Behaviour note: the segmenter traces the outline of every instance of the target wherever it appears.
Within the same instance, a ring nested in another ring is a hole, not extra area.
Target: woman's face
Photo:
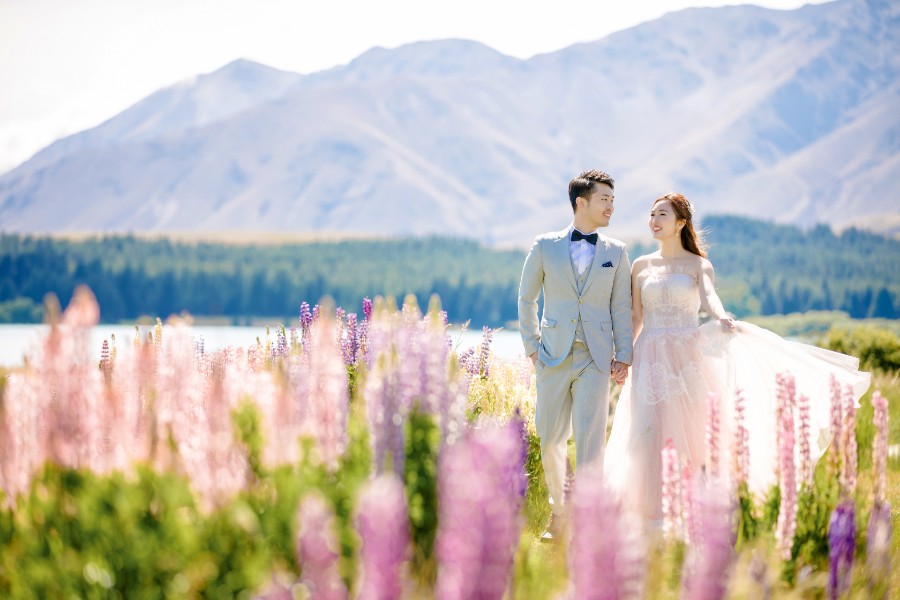
[[[684,225],[685,221],[677,218],[675,211],[668,200],[662,200],[654,204],[650,214],[649,222],[649,226],[654,239],[659,240],[665,239],[674,236],[679,236],[681,227]]]

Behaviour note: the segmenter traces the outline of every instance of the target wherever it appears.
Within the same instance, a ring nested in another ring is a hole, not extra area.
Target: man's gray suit
[[[519,290],[518,309],[520,328],[526,355],[538,354],[536,369],[537,400],[535,417],[537,433],[541,439],[542,462],[555,514],[562,510],[566,471],[566,446],[570,430],[574,430],[578,468],[588,464],[602,465],[608,409],[609,379],[612,359],[628,364],[632,361],[631,291],[629,259],[623,243],[600,234],[591,265],[580,275],[571,260],[569,245],[570,229],[538,236],[525,259]],[[543,317],[538,321],[538,299],[543,289],[544,300]]]

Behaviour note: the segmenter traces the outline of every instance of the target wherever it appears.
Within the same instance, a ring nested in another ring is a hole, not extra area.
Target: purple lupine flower
[[[666,439],[662,451],[662,497],[663,531],[666,538],[670,540],[683,539],[684,526],[682,519],[681,472],[678,453],[672,439]]]
[[[867,530],[867,544],[866,561],[870,592],[876,597],[887,598],[889,584],[891,564],[891,540],[892,536],[891,513],[891,504],[886,501],[876,501],[871,509]],[[877,593],[883,590],[882,594]]]
[[[363,312],[365,320],[367,321],[371,320],[373,308],[373,304],[371,298],[365,297],[362,302]]]
[[[735,538],[733,519],[735,507],[732,495],[715,481],[709,488],[697,481],[692,486],[697,524],[697,529],[683,566],[681,598],[685,600],[717,600],[724,598],[735,555],[734,548]]]
[[[734,432],[733,455],[733,482],[735,488],[748,481],[749,473],[749,435],[745,423],[745,400],[742,389],[738,389],[735,394],[734,407]]]
[[[855,492],[858,474],[858,464],[857,443],[855,433],[855,426],[856,412],[855,399],[852,386],[848,384],[843,391],[843,413],[844,417],[842,447],[843,452],[842,463],[841,481],[847,493],[851,495]]]
[[[719,478],[719,447],[720,425],[719,397],[717,393],[710,392],[707,397],[707,409],[706,436],[708,461],[708,475],[713,479]]]
[[[803,394],[797,396],[798,425],[799,423],[798,438],[800,463],[798,475],[798,482],[801,487],[808,487],[812,485],[812,467],[810,451],[810,415],[809,398]]]
[[[493,330],[485,325],[483,328],[483,336],[478,355],[478,374],[485,378],[489,378],[490,374],[490,354]]]
[[[520,493],[524,472],[524,464],[518,463],[523,455],[521,447],[523,443],[518,426],[514,422],[503,426],[489,426],[474,430],[451,446],[445,446],[439,465],[439,528],[436,541],[438,572],[435,597],[439,600],[454,598],[502,598],[511,577],[514,554],[520,538],[522,525],[521,508],[524,501]]]
[[[873,500],[877,504],[884,500],[883,496],[886,484],[886,466],[888,451],[888,400],[877,390],[873,393],[872,402],[874,410],[873,421],[875,428],[875,434],[873,444],[873,455],[874,459],[873,472],[874,476],[873,489]]]
[[[302,347],[305,352],[309,351],[311,337],[311,328],[313,320],[313,316],[308,303],[304,301],[301,303],[300,312],[301,338]]]
[[[842,448],[843,440],[843,399],[840,386],[834,374],[831,374],[829,383],[830,389],[830,418],[831,448],[829,464],[832,475],[839,478],[841,470],[841,459],[843,452]]]
[[[359,346],[357,320],[358,318],[356,313],[351,313],[347,315],[347,325],[345,338],[341,344],[344,361],[349,367],[356,364]]]
[[[275,356],[284,358],[288,356],[288,348],[287,339],[284,327],[282,326],[276,330],[276,345],[274,351]]]
[[[395,359],[391,351],[380,353],[365,382],[365,402],[370,442],[372,449],[375,472],[380,474],[384,472],[388,456],[390,455],[394,472],[402,475],[404,467],[404,426],[406,411],[400,404],[401,399],[399,391],[398,371],[394,363]]]
[[[320,317],[320,305],[317,304],[313,306],[311,314],[312,319],[312,323],[317,323]]]
[[[402,481],[395,474],[381,475],[367,484],[359,494],[356,516],[357,529],[362,543],[360,553],[361,573],[358,597],[363,599],[390,600],[402,597],[404,577],[409,556],[410,541],[409,522],[405,493]]]
[[[564,597],[573,599],[612,600],[643,597],[646,548],[640,525],[635,514],[625,509],[617,495],[611,490],[607,489],[599,472],[588,468],[580,471],[574,486],[570,508],[572,532],[568,554],[569,572],[569,587]]]
[[[299,345],[298,335],[296,327],[292,325],[290,328],[290,350],[294,352],[298,351],[298,343]]]
[[[828,588],[829,598],[835,600],[845,593],[849,587],[851,581],[853,561],[855,550],[855,509],[852,501],[848,500],[841,503],[836,507],[831,516],[828,535],[829,543],[829,575]]]
[[[335,532],[335,517],[332,509],[318,492],[305,496],[300,504],[297,517],[298,527],[296,546],[296,559],[302,571],[301,583],[308,588],[311,598],[326,600],[343,600],[347,598],[347,591],[340,576],[338,568],[339,558],[339,547]]]
[[[778,390],[779,421],[776,428],[779,433],[779,486],[781,490],[781,501],[776,528],[777,549],[784,560],[790,559],[796,527],[797,507],[797,487],[795,457],[795,436],[793,410],[795,388],[793,376],[785,373],[776,375]]]

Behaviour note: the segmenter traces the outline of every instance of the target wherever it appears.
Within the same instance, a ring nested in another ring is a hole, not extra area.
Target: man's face
[[[614,198],[613,189],[607,184],[602,183],[598,184],[594,184],[592,193],[587,199],[579,198],[578,202],[580,207],[584,212],[584,216],[598,227],[604,227],[608,226],[614,210]]]

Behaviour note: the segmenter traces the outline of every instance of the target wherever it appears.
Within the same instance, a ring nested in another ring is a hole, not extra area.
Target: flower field
[[[82,287],[64,312],[48,310],[51,331],[22,366],[4,376],[0,399],[0,598],[499,598],[887,598],[900,584],[899,545],[893,532],[900,503],[900,463],[888,450],[900,442],[900,378],[879,372],[859,407],[835,384],[831,396],[833,443],[815,466],[808,458],[808,400],[786,372],[779,377],[776,426],[780,453],[778,483],[764,498],[752,495],[747,488],[746,430],[737,421],[733,440],[719,434],[716,398],[710,398],[707,465],[684,465],[671,447],[664,450],[665,519],[661,532],[645,535],[596,475],[584,472],[571,487],[567,542],[543,545],[538,538],[550,513],[534,428],[534,377],[529,361],[492,358],[489,328],[478,348],[453,348],[436,298],[424,313],[414,304],[364,299],[359,315],[327,304],[300,307],[300,328],[276,328],[254,347],[207,352],[186,322],[159,323],[150,337],[104,342],[99,365],[87,340],[100,312],[92,294]],[[736,397],[736,415],[753,398]]]

